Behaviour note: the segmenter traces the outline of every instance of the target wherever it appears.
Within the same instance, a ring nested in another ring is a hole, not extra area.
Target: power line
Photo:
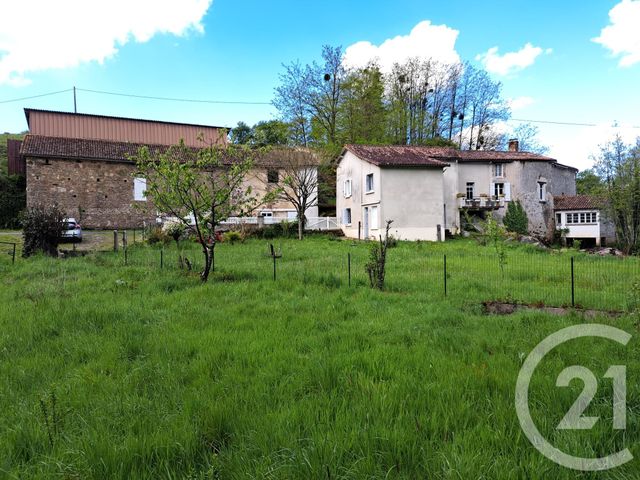
[[[207,100],[164,97],[161,97],[121,93],[87,89],[77,88],[77,91],[99,94],[119,96],[134,98],[155,100],[180,102],[197,103],[220,104],[252,105],[271,105],[271,102],[262,102],[240,101]]]
[[[32,99],[48,96],[64,93],[70,92],[74,89],[68,89],[64,90],[52,92],[31,96],[12,99],[4,100],[0,101],[0,104],[4,104],[13,102],[17,102]]]
[[[542,120],[522,119],[516,118],[512,118],[506,121],[515,121],[531,123],[551,124],[555,125],[574,126],[597,127],[601,125],[590,123],[568,122],[560,121]],[[627,128],[632,128],[636,129],[640,128],[640,126],[628,126]]]

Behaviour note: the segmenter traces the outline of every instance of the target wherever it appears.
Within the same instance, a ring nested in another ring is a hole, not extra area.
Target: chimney
[[[508,151],[513,152],[518,152],[519,150],[519,143],[518,139],[509,139],[508,144]]]

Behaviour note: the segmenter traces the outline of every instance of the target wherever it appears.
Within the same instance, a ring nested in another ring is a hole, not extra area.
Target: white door
[[[363,217],[364,223],[363,227],[364,229],[364,234],[363,238],[366,239],[369,237],[369,209],[368,207],[364,207],[364,213]]]

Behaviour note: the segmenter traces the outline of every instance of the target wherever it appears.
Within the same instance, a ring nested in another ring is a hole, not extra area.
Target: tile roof
[[[604,202],[602,198],[589,195],[577,195],[573,196],[558,196],[554,197],[554,210],[575,210],[598,209],[602,208]]]
[[[120,142],[105,140],[95,140],[45,136],[28,134],[24,139],[20,153],[25,157],[56,159],[76,159],[100,161],[133,163],[129,158],[134,156],[143,145],[138,143]],[[315,166],[319,164],[317,156],[307,150],[299,148],[295,149],[286,149],[288,156],[286,161],[282,160],[282,148],[275,148],[268,151],[263,155],[256,158],[255,162],[256,166],[265,167],[280,167],[287,161],[296,161],[295,165],[304,165]],[[163,152],[170,148],[165,145],[145,145],[152,151]],[[227,163],[232,163],[234,159],[230,159]],[[195,150],[196,148],[186,147]]]
[[[362,145],[346,145],[343,152],[350,151],[360,158],[382,167],[401,166],[447,166],[446,162],[454,161],[463,162],[500,162],[523,161],[539,161],[556,163],[555,159],[534,153],[524,152],[478,150],[473,151],[456,149],[447,147],[414,146],[396,145],[380,146]]]
[[[391,145],[387,146],[346,145],[343,153],[348,150],[360,158],[380,167],[415,167],[419,166],[443,168],[450,165],[449,164],[437,158],[447,158],[447,154],[450,149],[437,147],[428,149],[424,147]]]

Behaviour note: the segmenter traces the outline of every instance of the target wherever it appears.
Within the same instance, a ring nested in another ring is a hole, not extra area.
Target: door
[[[363,217],[364,225],[364,239],[368,239],[369,237],[369,207],[364,207],[364,213]]]

